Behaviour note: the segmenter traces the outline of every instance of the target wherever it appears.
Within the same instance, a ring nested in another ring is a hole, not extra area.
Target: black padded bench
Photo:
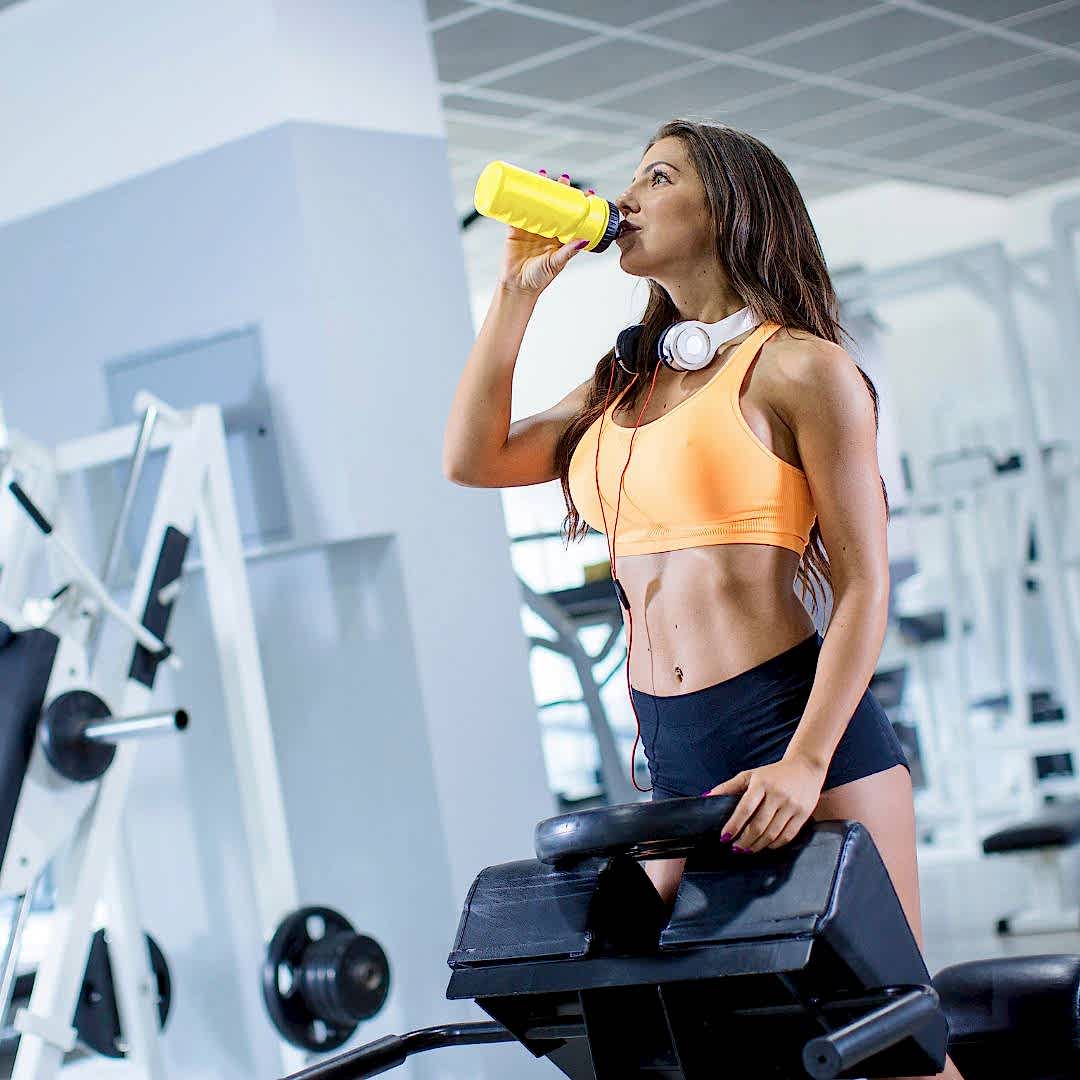
[[[949,1052],[966,1080],[993,1078],[1025,1080],[1068,1080],[1080,1076],[1080,955],[1031,955],[978,960],[954,965],[939,972],[933,980],[950,1025]]]
[[[1031,900],[1029,906],[1000,918],[995,926],[999,934],[1019,934],[1080,932],[1080,907],[1070,893],[1062,858],[1080,843],[1080,803],[1071,802],[1048,808],[1037,817],[999,830],[986,837],[981,846],[986,855],[1034,853],[1027,877]]]
[[[1080,956],[1016,957],[951,966],[931,981],[876,847],[862,824],[846,821],[811,823],[784,849],[747,856],[733,855],[716,837],[736,803],[734,798],[700,797],[584,810],[539,823],[534,858],[489,867],[477,877],[467,897],[451,955],[448,999],[473,999],[493,1020],[449,1025],[383,1038],[294,1075],[293,1080],[347,1080],[384,1073],[417,1052],[444,1046],[515,1040],[574,1080],[691,1080],[716,1075],[791,1078],[877,1077],[933,1074],[941,1070],[947,1046],[967,1080],[1063,1080],[1080,1076]],[[688,858],[673,908],[668,912],[638,860],[684,854]]]

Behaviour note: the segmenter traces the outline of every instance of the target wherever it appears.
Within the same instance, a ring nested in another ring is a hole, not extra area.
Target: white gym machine
[[[51,862],[57,881],[48,948],[40,960],[29,1001],[14,1017],[20,1037],[12,1080],[53,1078],[76,1043],[73,1022],[99,903],[106,924],[124,1051],[134,1075],[164,1080],[155,979],[136,908],[133,869],[125,849],[122,810],[137,762],[138,735],[184,725],[182,712],[153,710],[152,689],[158,663],[179,664],[166,643],[168,619],[178,591],[188,542],[197,531],[222,682],[260,929],[269,950],[263,974],[263,992],[283,1075],[303,1067],[312,1051],[338,1047],[354,1030],[338,1001],[309,1003],[305,948],[332,934],[353,962],[363,952],[369,1009],[362,1019],[381,1008],[388,978],[385,957],[371,939],[358,935],[331,909],[298,909],[298,895],[229,468],[221,410],[208,404],[181,413],[144,393],[134,403],[142,422],[63,443],[50,452],[0,424],[0,619],[16,632],[36,627],[57,636],[57,657],[48,680],[42,724],[25,773],[0,873],[0,897],[19,899],[0,981],[0,1013],[7,1004],[35,884]],[[66,476],[130,460],[130,469],[104,572],[97,577],[61,530],[60,483]],[[166,451],[165,466],[126,612],[113,601],[108,590],[145,458],[156,449]],[[55,703],[75,690],[107,703],[110,716],[78,717],[60,748],[74,761],[73,772],[104,754],[109,758],[100,774],[78,779],[58,771]],[[109,678],[94,661],[103,614],[116,618],[137,642],[126,678]],[[28,583],[43,542],[66,563],[68,584],[47,601],[26,603]]]
[[[920,824],[953,825],[951,851],[977,853],[986,824],[979,813],[1012,816],[1030,811],[1054,783],[1037,785],[1028,755],[1032,752],[1067,751],[1080,768],[1080,651],[1077,646],[1077,591],[1062,551],[1062,528],[1055,497],[1061,463],[1050,460],[1039,440],[1032,383],[1015,307],[1016,269],[1000,243],[992,243],[888,270],[854,273],[838,281],[838,290],[852,310],[872,310],[877,302],[960,285],[988,306],[1004,348],[1005,370],[1019,432],[1020,467],[1001,474],[984,462],[968,462],[969,474],[961,483],[937,470],[935,491],[915,493],[900,512],[942,521],[947,567],[938,596],[924,598],[945,615],[944,637],[938,650],[943,664],[935,680],[947,695],[919,731],[927,756],[929,788],[919,807]],[[1065,722],[1032,726],[1021,623],[1025,578],[1040,577],[1051,648],[1065,714]],[[1002,594],[1006,629],[1001,647],[990,646],[1006,673],[1008,688],[1006,720],[989,731],[977,731],[971,721],[972,695],[964,647],[976,622],[988,643],[997,631],[988,593],[994,588]],[[983,750],[1027,750],[1012,779],[1013,796],[996,807],[982,803],[975,771],[976,739]],[[1029,565],[1025,551],[1030,528],[1040,549],[1038,566]],[[995,504],[994,520],[1005,522],[999,533],[987,531],[988,511]],[[1080,790],[1075,777],[1056,786],[1060,794]],[[913,579],[902,586],[910,598],[921,584]],[[993,558],[1005,571],[994,581]]]

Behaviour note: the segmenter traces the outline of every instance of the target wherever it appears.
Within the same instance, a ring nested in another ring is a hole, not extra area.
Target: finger
[[[759,838],[752,847],[752,851],[759,852],[772,847],[774,843],[783,832],[791,819],[792,815],[790,811],[781,806],[776,811]]]
[[[744,852],[754,852],[762,849],[762,838],[771,826],[775,817],[780,811],[780,805],[775,798],[764,798],[751,819],[743,830],[741,836],[736,839],[734,846],[739,848]]]
[[[710,789],[711,795],[738,794],[746,790],[750,775],[749,771],[744,771],[739,773],[720,784]]]
[[[588,241],[577,239],[565,243],[551,254],[551,266],[554,271],[560,270],[577,254],[587,246]]]
[[[793,815],[781,833],[769,846],[770,849],[776,849],[784,846],[790,843],[798,834],[805,822],[799,815]]]
[[[733,840],[737,838],[756,811],[764,796],[764,791],[755,787],[748,785],[745,792],[721,832],[721,838],[727,837]]]

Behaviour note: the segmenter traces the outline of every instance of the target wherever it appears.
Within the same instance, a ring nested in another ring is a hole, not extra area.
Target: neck
[[[717,267],[710,267],[692,276],[675,281],[661,282],[676,306],[682,319],[695,320],[707,323],[716,323],[744,307],[746,301],[736,293],[724,273]]]

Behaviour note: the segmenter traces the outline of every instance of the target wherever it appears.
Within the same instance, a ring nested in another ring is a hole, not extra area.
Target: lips
[[[621,239],[630,234],[640,231],[639,227],[632,225],[624,218],[620,223],[616,236],[616,240]]]

